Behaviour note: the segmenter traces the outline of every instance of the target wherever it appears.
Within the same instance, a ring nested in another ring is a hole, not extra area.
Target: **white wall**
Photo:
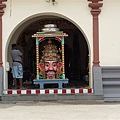
[[[23,23],[31,18],[35,17],[36,16],[40,16],[47,13],[47,14],[60,15],[60,16],[65,18],[65,17],[73,21],[83,31],[85,36],[88,41],[91,52],[91,64],[92,66],[93,56],[93,46],[92,21],[92,16],[90,12],[90,8],[88,7],[88,3],[90,3],[86,0],[55,0],[59,3],[55,5],[54,6],[50,3],[45,2],[45,0],[12,0],[12,4],[10,2],[11,0],[9,0],[5,3],[7,4],[7,8],[5,8],[5,13],[3,17],[3,45],[2,54],[3,52],[3,66],[5,66],[5,62],[7,61],[8,55],[7,57],[8,50],[8,46],[12,36],[15,31]],[[103,66],[119,66],[120,62],[120,58],[119,54],[120,48],[119,44],[120,42],[120,0],[103,0],[103,7],[101,8],[102,12],[99,16],[99,28],[100,36],[99,34],[100,46],[100,65]],[[16,34],[17,35],[12,38],[12,42],[16,41],[16,36],[18,36],[20,30],[18,30]],[[5,74],[5,81],[7,81],[6,76],[7,78],[6,72]],[[5,82],[5,89],[7,86],[7,82]]]
[[[101,66],[120,66],[120,44],[119,46],[120,42],[120,0],[104,0],[101,14],[100,15],[100,58]]]
[[[23,23],[31,18],[35,17],[36,16],[40,16],[47,13],[47,14],[60,15],[61,17],[65,17],[73,21],[83,32],[89,44],[91,55],[91,66],[92,64],[93,58],[92,60],[93,53],[92,55],[93,51],[92,30],[92,16],[90,12],[90,8],[88,7],[88,3],[90,2],[83,0],[55,0],[59,3],[55,5],[53,5],[50,3],[45,2],[45,0],[11,0],[13,1],[9,0],[6,2],[7,6],[5,9],[5,13],[3,17],[3,64],[5,67],[5,62],[7,61],[8,57],[8,46],[11,40],[11,38],[13,34],[18,27]],[[16,39],[16,35],[17,37],[19,33],[19,29],[18,31],[14,37],[13,36],[12,41],[13,43]],[[5,80],[7,80],[6,78],[7,76],[5,72]],[[5,84],[5,89],[7,86],[7,84]],[[10,47],[9,50],[10,52]],[[5,83],[7,83],[6,81]]]

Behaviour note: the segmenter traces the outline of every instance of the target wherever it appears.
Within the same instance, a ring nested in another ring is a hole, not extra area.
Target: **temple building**
[[[10,97],[9,95],[15,95],[17,101],[22,94],[30,94],[31,98],[35,101],[35,97],[32,97],[33,94],[36,95],[36,100],[51,99],[49,100],[62,99],[73,99],[77,100],[82,99],[111,101],[112,100],[116,101],[120,100],[120,58],[119,54],[120,46],[119,48],[120,36],[119,32],[120,28],[120,18],[119,14],[120,8],[120,0],[27,0],[29,1],[21,0],[0,0],[0,68],[0,94],[1,100],[6,100],[5,96]],[[23,53],[22,57],[23,73],[23,85],[26,89],[15,89],[12,75],[11,70],[13,61],[11,55],[11,44],[16,44],[19,50]]]

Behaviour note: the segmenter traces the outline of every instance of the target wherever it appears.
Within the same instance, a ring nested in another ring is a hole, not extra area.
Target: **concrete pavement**
[[[120,103],[113,103],[95,102],[88,102],[70,101],[40,101],[29,101],[25,102],[23,101],[21,102],[12,102],[0,103],[0,120],[120,120]]]

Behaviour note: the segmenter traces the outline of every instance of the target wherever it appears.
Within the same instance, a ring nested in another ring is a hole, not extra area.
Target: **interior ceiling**
[[[77,29],[76,26],[69,21],[59,17],[47,17],[40,19],[34,22],[27,27],[24,29],[27,30],[33,29],[31,30],[35,29],[41,31],[41,28],[43,28],[45,24],[56,24],[58,28],[63,29],[69,29],[67,28],[72,29]]]
[[[26,35],[31,37],[32,35],[39,31],[41,32],[41,30],[44,26],[46,24],[50,24],[48,23],[52,24],[56,24],[57,26],[60,30],[61,31],[63,31],[67,33],[68,34],[70,32],[74,32],[78,31],[77,32],[79,31],[77,27],[69,21],[63,18],[62,18],[55,16],[43,16],[41,17],[39,18],[41,19],[38,19],[30,24],[25,28],[24,29],[21,34],[18,40],[18,44],[22,44],[21,43],[23,44],[25,41],[25,37]]]

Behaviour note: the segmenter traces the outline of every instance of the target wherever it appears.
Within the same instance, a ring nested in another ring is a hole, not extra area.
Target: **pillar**
[[[93,17],[93,66],[99,66],[100,61],[99,60],[99,21],[98,17],[101,11],[99,8],[103,6],[103,3],[99,3],[99,1],[104,1],[102,0],[87,0],[92,2],[93,3],[89,3],[89,7],[91,7],[91,13]]]
[[[8,1],[6,0],[0,0],[0,96],[2,96],[3,92],[3,68],[2,63],[3,65],[2,58],[2,17],[4,13],[3,9],[7,6],[3,3],[2,2]]]
[[[38,66],[40,61],[39,60],[39,44],[38,37],[36,37],[36,70],[37,76],[36,74],[36,79],[39,80],[39,66]]]
[[[93,84],[94,94],[99,95],[103,95],[103,90],[102,77],[102,73],[101,68],[99,64],[100,63],[99,58],[99,19],[98,17],[101,12],[100,7],[104,6],[102,5],[104,4],[99,2],[104,0],[88,0],[88,1],[92,2],[87,5],[91,8],[91,13],[93,17]]]
[[[65,79],[65,68],[64,55],[64,36],[62,36],[62,43],[61,41],[62,47],[62,60],[63,68],[63,72],[62,79]]]

